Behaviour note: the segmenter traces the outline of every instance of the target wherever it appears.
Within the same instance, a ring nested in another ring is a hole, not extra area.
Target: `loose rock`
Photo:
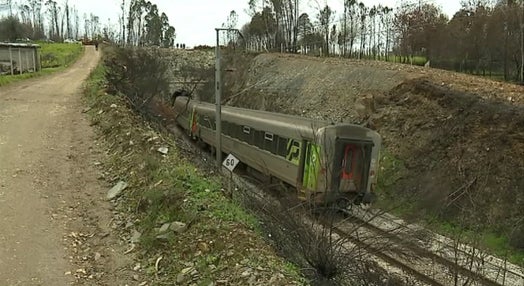
[[[127,183],[123,181],[119,181],[115,186],[108,191],[107,197],[110,201],[111,200],[117,197],[126,189],[128,185]]]

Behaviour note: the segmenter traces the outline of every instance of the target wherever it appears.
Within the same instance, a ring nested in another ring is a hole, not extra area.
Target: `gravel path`
[[[93,47],[86,47],[85,55],[66,71],[9,85],[0,89],[0,280],[2,285],[67,285],[76,284],[117,285],[111,282],[115,274],[105,275],[132,262],[114,255],[120,251],[112,246],[118,239],[104,229],[111,217],[110,205],[102,199],[107,186],[97,179],[99,172],[94,164],[100,154],[93,146],[96,142],[87,118],[82,113],[81,89],[82,83],[99,61],[100,55]],[[96,273],[96,269],[105,271]]]

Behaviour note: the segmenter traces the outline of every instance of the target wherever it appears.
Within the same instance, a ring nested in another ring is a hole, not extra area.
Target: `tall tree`
[[[163,26],[162,24],[162,20],[160,17],[157,5],[147,2],[145,20],[145,45],[154,46],[159,46],[162,41],[163,34],[162,33]]]
[[[318,17],[318,21],[320,26],[323,31],[323,34],[325,38],[325,54],[327,57],[330,53],[329,49],[330,37],[330,29],[334,16],[333,10],[327,5],[319,12]]]
[[[275,42],[275,36],[277,31],[277,27],[276,20],[272,11],[270,7],[265,7],[262,11],[256,12],[252,17],[250,22],[243,27],[242,32],[244,35],[246,41],[250,44],[257,50],[271,50],[276,47]]]
[[[273,17],[274,23],[274,28],[273,34],[268,36],[274,41],[271,46],[277,48],[284,47],[288,50],[297,50],[298,30],[299,6],[301,1],[297,0],[249,0],[249,12],[252,16],[252,20],[257,14],[263,14],[268,12],[268,8]]]
[[[366,41],[366,21],[368,14],[369,9],[365,5],[364,3],[360,2],[358,5],[359,20],[360,26],[360,45],[359,58],[363,57],[365,53]]]
[[[356,12],[357,0],[344,0],[344,10],[342,18],[342,30],[340,34],[339,41],[342,47],[342,56],[351,56],[352,54],[353,47],[356,36]]]
[[[235,41],[237,34],[237,32],[232,30],[237,28],[238,22],[238,15],[235,10],[232,10],[227,18],[226,22],[222,25],[224,28],[229,29],[225,34],[226,36],[226,40],[227,44],[233,44]]]
[[[57,2],[52,0],[48,0],[44,3],[47,7],[51,24],[50,25],[50,37],[59,40],[61,37],[60,31],[59,20],[60,7],[59,7]]]
[[[400,48],[401,54],[412,56],[414,54],[426,56],[429,60],[432,56],[432,49],[435,43],[435,34],[440,26],[448,21],[446,16],[441,11],[438,7],[430,3],[426,3],[419,6],[406,6],[398,10],[396,14],[394,24],[400,37]]]
[[[308,35],[312,33],[314,28],[312,24],[308,14],[306,13],[302,13],[304,14],[301,14],[298,20],[298,32],[299,38],[303,41],[306,37]],[[307,44],[303,42],[302,42],[302,44]]]
[[[388,7],[389,6],[384,6],[383,9],[382,13],[383,17],[382,18],[382,22],[385,32],[385,60],[387,61],[389,60],[389,56],[391,39],[392,30],[391,29],[391,22],[392,24],[391,14],[393,11],[393,9]]]
[[[71,7],[69,5],[68,0],[66,0],[65,3],[65,7],[66,25],[66,38],[71,39],[72,37],[71,11]]]

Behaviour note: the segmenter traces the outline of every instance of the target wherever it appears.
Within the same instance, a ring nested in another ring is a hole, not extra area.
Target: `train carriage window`
[[[277,144],[275,143],[278,143],[274,140],[274,136],[272,133],[266,132],[265,131],[264,140],[264,147],[263,149],[270,152],[274,154],[276,154]]]
[[[261,149],[264,149],[264,142],[265,142],[264,138],[264,134],[265,132],[257,130],[255,130],[254,133],[254,145]]]
[[[214,117],[210,117],[209,119],[210,127],[212,130],[216,130],[216,122]]]
[[[230,126],[229,122],[223,121],[222,124],[222,133],[225,135],[230,135]]]
[[[212,129],[212,126],[211,121],[209,117],[210,116],[203,116],[199,117],[199,124],[203,127],[207,128]]]
[[[286,157],[288,151],[287,148],[288,143],[288,139],[283,137],[278,137],[277,148],[277,155],[284,157]]]
[[[248,126],[242,126],[241,129],[241,131],[238,138],[242,141],[247,143],[249,144],[253,144],[253,140],[252,140],[254,133],[253,135],[252,129]]]
[[[242,126],[236,125],[238,124],[233,124],[234,128],[233,133],[233,137],[240,140],[242,135]]]
[[[222,121],[222,124],[221,129],[223,130],[221,130],[223,134],[226,134],[227,128],[227,122]]]

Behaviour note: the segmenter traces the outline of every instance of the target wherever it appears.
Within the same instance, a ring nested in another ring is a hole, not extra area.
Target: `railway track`
[[[455,244],[443,247],[443,243],[437,252],[433,246],[432,239],[420,239],[420,232],[414,232],[404,225],[396,223],[397,227],[393,228],[391,223],[374,223],[375,216],[364,218],[349,213],[349,219],[341,219],[336,223],[329,224],[337,235],[360,247],[365,249],[391,266],[399,269],[425,285],[501,285],[524,286],[524,275],[518,269],[514,269],[506,264],[502,267],[497,263],[493,262],[493,257],[481,254],[463,245]],[[321,223],[325,225],[326,221],[324,219]]]
[[[334,233],[338,235],[340,239],[347,240],[347,243],[351,243],[347,250],[354,249],[354,246],[361,248],[368,253],[368,259],[373,260],[389,270],[393,268],[401,271],[409,277],[418,281],[424,285],[440,286],[448,285],[444,283],[415,267],[411,265],[414,263],[406,261],[407,260],[401,257],[405,255],[394,254],[393,251],[384,251],[384,245],[377,245],[374,243],[366,242],[367,239],[363,239],[357,235],[354,235],[353,231],[349,233],[341,228],[334,226],[327,226],[332,228]],[[320,222],[325,226],[326,226],[324,222]]]
[[[395,218],[371,212],[355,211],[348,213],[349,219],[342,218],[335,224],[329,224],[334,234],[352,245],[347,247],[349,252],[356,247],[367,252],[367,257],[394,273],[401,273],[422,285],[495,285],[524,286],[524,276],[520,268],[505,263],[494,257],[481,255],[472,248],[465,245],[456,245],[442,237],[430,240],[426,239],[428,235],[419,235],[421,231],[403,223],[398,223]],[[245,189],[252,189],[258,187],[236,175],[232,177],[235,184]],[[325,226],[328,222],[319,220],[319,223]],[[195,146],[191,141],[187,140],[191,145]]]

